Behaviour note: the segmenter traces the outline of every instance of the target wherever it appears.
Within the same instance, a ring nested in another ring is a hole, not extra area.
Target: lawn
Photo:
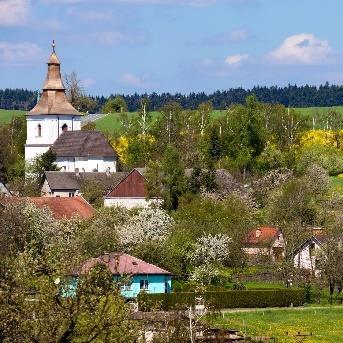
[[[6,124],[11,122],[12,118],[15,116],[23,116],[26,112],[27,111],[12,110],[8,110],[0,109],[0,125],[2,124]]]
[[[343,106],[335,106],[333,107],[312,107],[300,108],[296,108],[297,111],[304,115],[311,117],[314,115],[319,114],[325,113],[329,110],[336,110],[339,112],[343,112]]]
[[[287,335],[288,332],[293,335],[299,332],[308,334],[312,332],[313,336],[307,338],[304,342],[312,343],[317,342],[343,342],[343,307],[339,308],[335,307],[326,307],[324,308],[279,309],[266,309],[253,310],[249,312],[225,312],[224,317],[216,318],[214,324],[217,326],[229,328],[238,329],[247,334],[253,336],[267,336],[277,338],[277,342],[284,343],[298,342],[295,338]]]

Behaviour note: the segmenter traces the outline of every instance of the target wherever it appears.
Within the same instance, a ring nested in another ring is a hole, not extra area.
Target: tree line
[[[155,92],[148,94],[147,93],[141,94],[135,93],[131,95],[119,94],[113,94],[108,97],[104,96],[87,96],[92,102],[80,105],[80,110],[92,112],[101,112],[103,107],[108,100],[118,95],[124,98],[128,111],[133,112],[139,110],[142,99],[149,99],[150,106],[150,110],[156,111],[169,102],[178,102],[185,109],[195,109],[202,103],[210,101],[214,109],[219,110],[225,109],[233,104],[244,104],[246,97],[253,94],[263,103],[277,103],[289,107],[335,106],[343,104],[343,86],[326,83],[324,85],[316,86],[305,85],[301,86],[295,85],[288,85],[284,87],[273,86],[269,87],[261,86],[257,86],[250,89],[236,88],[231,88],[227,90],[218,90],[209,94],[202,92],[185,94],[177,93],[172,94],[168,92],[159,94]],[[0,91],[0,108],[4,109],[23,110],[31,110],[37,101],[38,92],[25,89],[4,89]]]

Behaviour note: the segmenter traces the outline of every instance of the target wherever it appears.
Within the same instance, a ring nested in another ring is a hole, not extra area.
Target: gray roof
[[[53,144],[52,149],[56,153],[57,157],[109,157],[113,158],[117,156],[116,155],[112,147],[106,138],[101,132],[97,131],[90,131],[67,131],[62,133]]]
[[[104,189],[104,191],[107,191],[113,187],[129,174],[128,172],[105,173],[99,172],[85,172],[77,174],[73,172],[47,171],[46,170],[45,177],[51,190],[80,190],[81,188],[82,182],[89,182],[87,181],[99,182]]]

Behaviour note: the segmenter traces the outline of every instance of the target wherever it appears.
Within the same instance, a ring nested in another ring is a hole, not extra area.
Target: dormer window
[[[260,237],[262,232],[261,231],[260,229],[257,229],[255,233],[256,234],[256,238],[259,238]]]
[[[67,124],[63,124],[62,129],[63,133],[64,132],[68,131],[68,125]]]
[[[37,127],[37,136],[40,137],[42,136],[42,131],[41,124],[38,124]]]

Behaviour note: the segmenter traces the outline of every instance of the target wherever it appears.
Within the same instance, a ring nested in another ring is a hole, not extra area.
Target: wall
[[[310,254],[310,246],[313,241],[309,241],[296,255],[294,255],[293,261],[294,263],[294,267],[302,269],[313,270],[314,272],[317,268],[316,263],[316,255],[320,252],[321,248],[316,242],[313,242],[314,244],[314,252],[313,250]]]
[[[135,275],[132,280],[131,289],[132,290],[122,290],[121,293],[124,297],[129,298],[135,298],[140,292],[140,280],[148,280],[149,284],[149,289],[145,292],[152,293],[165,293],[165,280],[167,280],[168,284],[168,293],[172,292],[171,291],[171,276],[169,275]]]
[[[99,172],[105,172],[109,170],[111,173],[116,172],[116,158],[105,158],[101,159],[100,157],[95,158],[79,157],[58,157],[56,162],[61,171],[74,172],[77,167],[80,172],[91,172],[95,170]]]
[[[58,137],[62,132],[62,126],[67,123],[69,131],[76,131],[81,130],[81,117],[64,116],[52,115],[45,115],[39,116],[27,116],[26,120],[27,122],[27,136],[26,145],[39,145],[39,147],[35,147],[25,146],[25,160],[30,161],[38,155],[47,151],[50,145],[52,145]],[[38,127],[39,123],[41,126],[41,136],[38,136]]]

